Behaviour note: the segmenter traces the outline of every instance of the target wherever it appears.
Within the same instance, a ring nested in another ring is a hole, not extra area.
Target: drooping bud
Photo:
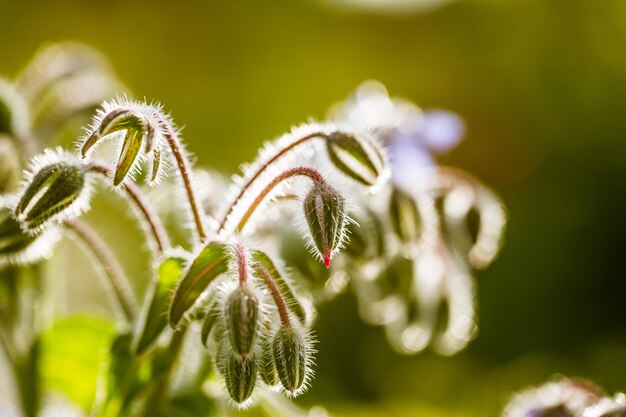
[[[389,203],[389,213],[392,226],[396,234],[403,243],[416,243],[419,239],[421,231],[421,218],[415,201],[411,196],[396,188],[393,189]]]
[[[59,222],[78,216],[88,208],[89,204],[90,185],[85,166],[71,158],[63,158],[59,152],[60,159],[44,165],[36,161],[39,159],[44,160],[55,156],[51,151],[41,158],[35,157],[33,174],[22,193],[14,213],[24,229],[30,232],[38,230],[48,223]]]
[[[309,357],[309,350],[306,336],[302,330],[291,327],[282,326],[278,331],[274,338],[272,347],[274,363],[281,383],[287,393],[294,396],[299,394],[306,385]]]
[[[228,348],[222,347],[219,351],[217,361],[217,367],[224,380],[228,392],[232,400],[239,405],[243,405],[251,396],[255,388],[258,375],[258,366],[256,362],[250,358],[247,360],[243,360],[238,356],[233,354]]]
[[[21,227],[19,222],[15,220],[12,214],[12,210],[5,206],[0,206],[0,263],[19,264],[29,263],[37,261],[48,255],[56,242],[58,235],[55,230],[48,230],[41,234],[34,235],[25,232]]]
[[[139,155],[143,144],[144,146],[143,152],[153,158],[148,182],[153,183],[157,181],[162,168],[162,157],[159,142],[162,138],[162,133],[159,127],[160,118],[165,118],[159,106],[125,100],[104,102],[101,109],[95,117],[90,130],[84,138],[81,147],[82,158],[87,158],[92,147],[102,140],[116,133],[124,136],[113,179],[113,185],[117,186],[123,183],[126,179],[136,168],[140,160]]]
[[[272,343],[266,339],[263,343],[263,347],[262,351],[260,355],[259,362],[260,373],[263,380],[268,386],[273,387],[279,384],[280,382],[277,369],[274,360],[272,350]]]
[[[224,315],[230,341],[233,350],[245,361],[247,357],[251,353],[257,338],[259,323],[259,307],[257,298],[251,289],[247,286],[238,286],[227,298],[224,305]]]
[[[337,191],[327,184],[315,183],[315,184],[304,200],[303,206],[305,216],[311,235],[314,248],[328,269],[332,257],[338,252],[342,245],[345,238],[345,231],[348,220],[346,212],[346,203],[344,198]]]
[[[377,144],[373,138],[366,137],[365,132],[358,135],[340,131],[336,131],[327,136],[327,141],[326,141],[329,158],[338,169],[348,176],[361,183],[367,186],[375,186],[386,174],[386,160],[381,146]]]

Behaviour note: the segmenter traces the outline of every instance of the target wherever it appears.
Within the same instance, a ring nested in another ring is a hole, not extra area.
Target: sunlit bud
[[[279,384],[280,381],[274,360],[272,350],[272,345],[270,341],[263,341],[263,349],[260,355],[259,359],[259,363],[260,373],[263,380],[268,386],[273,387]]]
[[[326,266],[329,267],[332,258],[339,250],[342,246],[345,236],[345,231],[348,220],[345,199],[334,189],[330,186],[326,184],[315,183],[315,184],[304,200],[303,207],[305,216],[311,235],[313,247]]]
[[[217,363],[217,367],[224,380],[228,392],[232,400],[236,403],[242,405],[250,398],[255,388],[258,375],[258,367],[256,361],[252,360],[243,360],[238,356],[231,353],[229,349],[225,348],[221,348],[218,354]]]
[[[420,235],[421,225],[421,220],[415,200],[411,196],[394,187],[389,204],[389,213],[392,226],[394,231],[401,240],[406,243],[414,243],[418,241]]]
[[[374,139],[368,137],[364,134],[357,135],[340,131],[336,131],[328,135],[326,143],[329,156],[334,165],[346,175],[367,186],[373,186],[384,176],[386,168],[386,162],[382,148],[378,145]]]
[[[60,222],[77,216],[87,209],[88,205],[90,187],[85,167],[79,163],[68,159],[54,162],[37,169],[25,188],[21,193],[20,199],[15,209],[15,215],[21,223],[23,228],[29,231],[34,231],[39,229],[47,223]]]
[[[225,320],[231,345],[234,351],[245,361],[247,357],[250,353],[256,341],[259,324],[259,309],[258,300],[254,293],[246,286],[238,286],[227,298],[225,302],[224,309]]]
[[[278,331],[274,339],[272,348],[274,361],[277,372],[282,385],[289,395],[296,395],[300,393],[302,388],[304,388],[307,377],[308,357],[309,351],[307,344],[306,336],[303,332],[291,327],[282,326]]]
[[[109,137],[123,138],[113,177],[113,183],[116,187],[121,184],[134,174],[138,170],[140,161],[145,155],[152,159],[149,170],[148,182],[152,184],[158,181],[163,168],[163,158],[161,146],[165,135],[162,125],[166,123],[171,125],[171,121],[162,113],[162,108],[158,105],[132,101],[124,99],[118,99],[102,104],[80,146],[82,157],[86,159],[94,145]]]

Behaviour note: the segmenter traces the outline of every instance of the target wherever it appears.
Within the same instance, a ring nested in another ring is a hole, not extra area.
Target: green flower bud
[[[268,386],[273,387],[279,384],[280,380],[278,374],[275,363],[274,362],[272,350],[272,344],[268,341],[264,341],[263,345],[263,349],[260,355],[259,362],[260,373],[263,380]]]
[[[33,234],[27,233],[21,228],[20,224],[13,216],[12,210],[4,206],[0,206],[0,264],[5,263],[16,264],[31,263],[41,259],[49,254],[50,251],[56,242],[58,235],[55,230],[48,230],[41,234]]]
[[[239,405],[243,405],[250,397],[255,389],[258,376],[258,364],[253,360],[242,360],[239,356],[231,354],[228,349],[222,346],[218,354],[217,367],[224,380],[228,392],[232,400]]]
[[[334,189],[326,184],[315,183],[315,184],[304,200],[303,208],[305,216],[311,235],[313,246],[328,269],[332,258],[342,246],[345,236],[345,231],[348,220],[345,199]]]
[[[34,170],[34,174],[23,191],[14,213],[24,229],[30,232],[35,231],[43,227],[46,223],[59,222],[75,217],[85,211],[89,204],[89,194],[90,186],[84,166],[68,158],[50,163]],[[51,152],[45,156],[51,156]],[[39,165],[36,160],[35,165]]]
[[[412,197],[395,187],[391,195],[389,206],[389,211],[391,223],[396,234],[405,243],[414,243],[418,241],[421,233],[421,218],[415,201]]]
[[[259,323],[259,307],[257,298],[250,288],[246,286],[238,286],[227,298],[225,302],[224,309],[225,321],[231,345],[234,351],[245,361],[247,356],[251,353],[257,338]]]
[[[273,341],[273,357],[275,366],[281,383],[286,391],[291,395],[298,395],[306,385],[309,357],[309,350],[306,336],[303,332],[291,327],[282,326],[278,331]]]
[[[374,139],[367,138],[363,135],[356,135],[340,131],[336,131],[328,135],[326,143],[329,156],[334,165],[346,175],[367,186],[374,186],[385,173],[385,160],[381,147],[377,145]]]
[[[140,151],[152,158],[150,173],[148,180],[151,184],[159,181],[159,175],[163,172],[162,153],[162,143],[165,139],[161,123],[168,118],[162,114],[161,106],[126,100],[115,100],[103,104],[94,119],[90,129],[82,140],[81,151],[82,157],[86,158],[93,146],[105,138],[117,133],[124,138],[115,171],[113,181],[114,186],[120,185],[137,170],[140,159]]]

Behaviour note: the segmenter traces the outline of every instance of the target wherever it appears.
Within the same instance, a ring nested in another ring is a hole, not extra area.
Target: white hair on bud
[[[93,117],[90,125],[83,129],[85,133],[76,143],[77,149],[82,150],[86,143],[92,135],[98,134],[104,120],[110,113],[122,110],[126,110],[142,119],[146,125],[143,129],[151,129],[154,133],[150,146],[142,142],[142,149],[122,182],[133,181],[141,166],[148,160],[152,161],[153,155],[152,150],[156,148],[161,149],[161,163],[153,181],[149,181],[150,185],[158,184],[168,171],[169,161],[169,152],[164,151],[169,148],[166,138],[166,129],[165,125],[170,127],[175,134],[180,133],[180,129],[175,125],[170,115],[164,112],[162,105],[155,101],[148,103],[145,99],[141,101],[133,100],[124,95],[108,101],[104,101]],[[123,147],[122,132],[126,130],[121,130],[103,136],[87,150],[86,156],[88,157],[95,146],[105,140],[116,139],[119,143],[115,153],[119,156]],[[153,176],[151,163],[147,171],[149,176]],[[187,153],[181,142],[182,151]],[[144,132],[144,139],[148,133]]]
[[[30,162],[28,168],[23,171],[23,178],[17,195],[22,196],[38,172],[48,166],[59,163],[66,163],[80,168],[84,170],[84,185],[76,199],[66,208],[52,215],[42,224],[30,230],[26,229],[24,230],[29,233],[40,233],[49,225],[55,223],[62,223],[66,220],[78,217],[90,209],[90,200],[93,193],[93,174],[88,172],[84,163],[74,154],[67,151],[60,147],[53,148],[55,149],[47,148],[42,153],[33,157]],[[10,207],[14,210],[19,200],[14,199]],[[36,203],[35,195],[29,205],[30,206]],[[18,221],[23,221],[23,214],[17,217]],[[41,191],[37,194],[41,195]]]

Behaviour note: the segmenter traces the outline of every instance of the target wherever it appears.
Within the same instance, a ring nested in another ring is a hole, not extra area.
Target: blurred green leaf
[[[140,328],[134,346],[134,350],[139,354],[143,353],[158,337],[167,325],[168,302],[172,291],[182,275],[185,260],[179,257],[168,257],[159,266],[157,274],[157,278],[153,285],[148,307],[145,311],[143,320],[143,324]]]
[[[110,344],[114,333],[114,327],[112,323],[102,319],[90,317],[69,317],[57,321],[41,337],[41,377],[43,387],[55,390],[64,394],[71,400],[82,407],[86,411],[90,410],[96,396],[96,385],[102,362],[105,357],[107,348]]]

